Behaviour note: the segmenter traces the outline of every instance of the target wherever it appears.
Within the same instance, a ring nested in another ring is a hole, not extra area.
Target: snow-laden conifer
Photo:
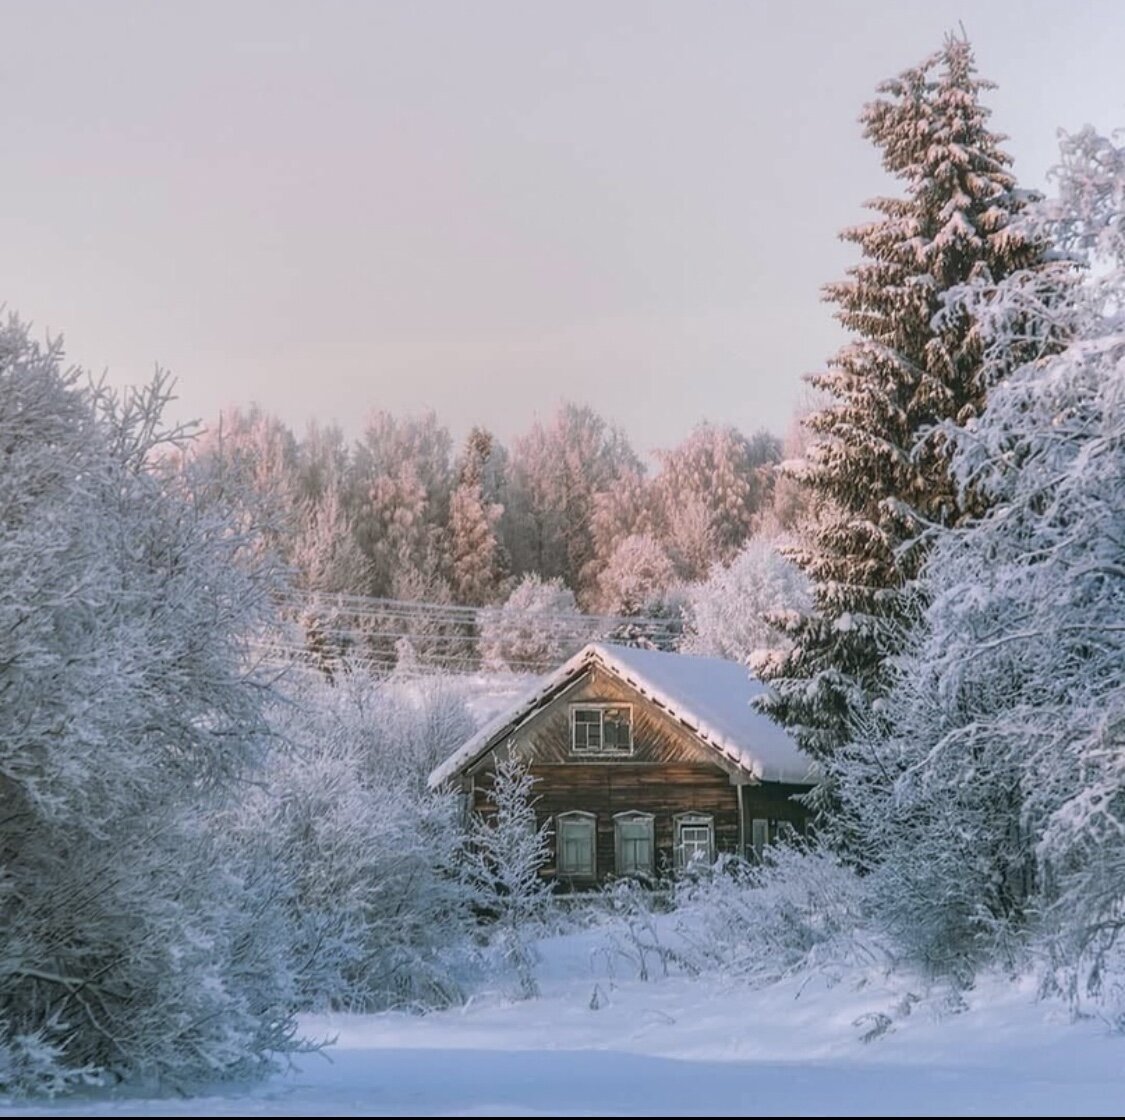
[[[948,290],[980,276],[996,280],[1034,265],[1042,255],[1037,241],[1012,223],[1025,204],[979,95],[991,85],[976,75],[969,43],[951,36],[939,52],[880,87],[881,97],[863,109],[864,134],[881,150],[884,167],[903,184],[901,196],[874,199],[875,220],[842,233],[862,254],[846,280],[829,285],[825,293],[853,338],[812,382],[829,401],[804,421],[818,437],[792,471],[821,502],[821,514],[790,554],[811,581],[815,609],[786,626],[794,645],[770,672],[776,692],[769,709],[815,757],[826,757],[846,739],[849,725],[886,691],[885,658],[897,648],[907,615],[904,606],[924,556],[930,527],[956,524],[967,511],[948,470],[949,439],[943,422],[962,425],[981,412],[990,385],[1007,369],[982,363],[980,331],[967,306],[936,320]]]
[[[1064,140],[1058,197],[1029,209],[1028,232],[1060,248],[1049,269],[1023,269],[997,284],[983,281],[958,294],[983,324],[986,373],[994,362],[1006,372],[1015,352],[1031,352],[1035,357],[996,386],[982,415],[961,429],[946,429],[954,444],[953,475],[961,489],[982,496],[988,508],[979,518],[940,536],[923,572],[922,624],[898,662],[883,721],[867,728],[838,760],[839,786],[862,835],[881,914],[911,952],[935,969],[968,977],[978,963],[1035,935],[1072,997],[1105,990],[1115,971],[1121,985],[1121,935],[1125,928],[1125,156],[1125,150],[1088,130]]]

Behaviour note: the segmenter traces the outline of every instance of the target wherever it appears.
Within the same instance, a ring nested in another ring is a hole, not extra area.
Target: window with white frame
[[[584,704],[571,706],[572,753],[576,754],[593,755],[628,755],[632,753],[632,706],[628,704]]]
[[[708,815],[688,813],[674,817],[675,835],[675,861],[677,867],[686,867],[698,862],[709,863],[714,859],[714,831],[713,818]]]
[[[652,814],[635,811],[620,813],[614,815],[616,868],[618,875],[651,875],[654,870],[654,819]]]
[[[556,824],[556,870],[561,877],[594,878],[596,874],[596,815],[584,812],[573,811],[557,815]]]

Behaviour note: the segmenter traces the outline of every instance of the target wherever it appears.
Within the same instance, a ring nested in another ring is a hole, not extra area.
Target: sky
[[[925,58],[960,21],[974,45],[981,73],[999,84],[988,98],[1022,184],[1041,188],[1057,152],[1057,128],[1125,126],[1125,4],[1119,0],[856,0],[839,2],[728,0],[472,0],[236,0],[175,2],[0,0],[0,122],[3,147],[0,219],[0,303],[31,322],[36,335],[63,333],[70,359],[120,385],[143,383],[159,364],[178,378],[174,419],[213,418],[221,408],[256,402],[302,432],[306,421],[337,422],[352,436],[373,408],[413,414],[433,407],[457,436],[482,423],[507,441],[567,399],[588,403],[624,428],[640,451],[673,445],[700,419],[783,432],[806,390],[802,376],[821,367],[844,338],[819,292],[856,258],[836,234],[864,217],[864,200],[891,187],[856,118],[880,81]]]

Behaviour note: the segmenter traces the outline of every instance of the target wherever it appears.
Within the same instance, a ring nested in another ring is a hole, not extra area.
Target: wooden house
[[[814,779],[810,761],[786,733],[751,705],[764,688],[742,665],[730,661],[597,643],[584,648],[476,734],[430,775],[430,787],[454,786],[464,794],[468,809],[488,813],[491,775],[501,752],[513,752],[527,762],[535,779],[536,809],[540,824],[550,817],[554,860],[545,871],[562,886],[586,887],[620,876],[656,877],[699,859],[711,861],[719,851],[755,857],[787,827],[804,830],[807,812],[792,796],[809,790]]]

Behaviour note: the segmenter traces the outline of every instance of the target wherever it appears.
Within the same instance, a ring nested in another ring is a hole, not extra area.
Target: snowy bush
[[[676,580],[674,567],[662,545],[650,534],[633,534],[622,539],[613,552],[598,579],[599,608],[612,615],[645,615],[650,604],[657,603]]]
[[[825,970],[835,973],[858,963],[868,964],[882,953],[865,931],[865,886],[855,873],[824,848],[779,844],[770,847],[762,863],[752,865],[735,858],[721,858],[713,868],[683,880],[676,894],[678,931],[691,948],[685,955],[699,971],[711,969],[767,984],[799,970]]]
[[[244,641],[266,617],[272,574],[252,560],[260,553],[199,470],[177,475],[158,455],[176,436],[161,429],[160,414],[170,392],[163,376],[144,391],[118,398],[63,368],[60,346],[38,347],[16,320],[0,329],[0,882],[0,1087],[10,1091],[52,1091],[92,1079],[150,1078],[170,1086],[263,1070],[274,1052],[293,1046],[289,977],[268,930],[272,914],[269,887],[223,850],[210,819],[225,792],[254,765],[265,737],[262,682],[247,674]]]
[[[234,846],[259,867],[272,869],[286,915],[278,931],[297,979],[297,1001],[305,1009],[342,1008],[354,1010],[444,1006],[461,998],[458,970],[467,939],[471,893],[463,882],[459,859],[464,837],[458,802],[452,795],[429,794],[424,783],[434,753],[449,753],[451,736],[459,741],[463,730],[455,702],[440,685],[404,698],[401,682],[378,683],[349,674],[334,687],[316,677],[291,687],[289,696],[271,713],[275,729],[288,746],[273,759],[267,780],[230,813],[227,824]]]

